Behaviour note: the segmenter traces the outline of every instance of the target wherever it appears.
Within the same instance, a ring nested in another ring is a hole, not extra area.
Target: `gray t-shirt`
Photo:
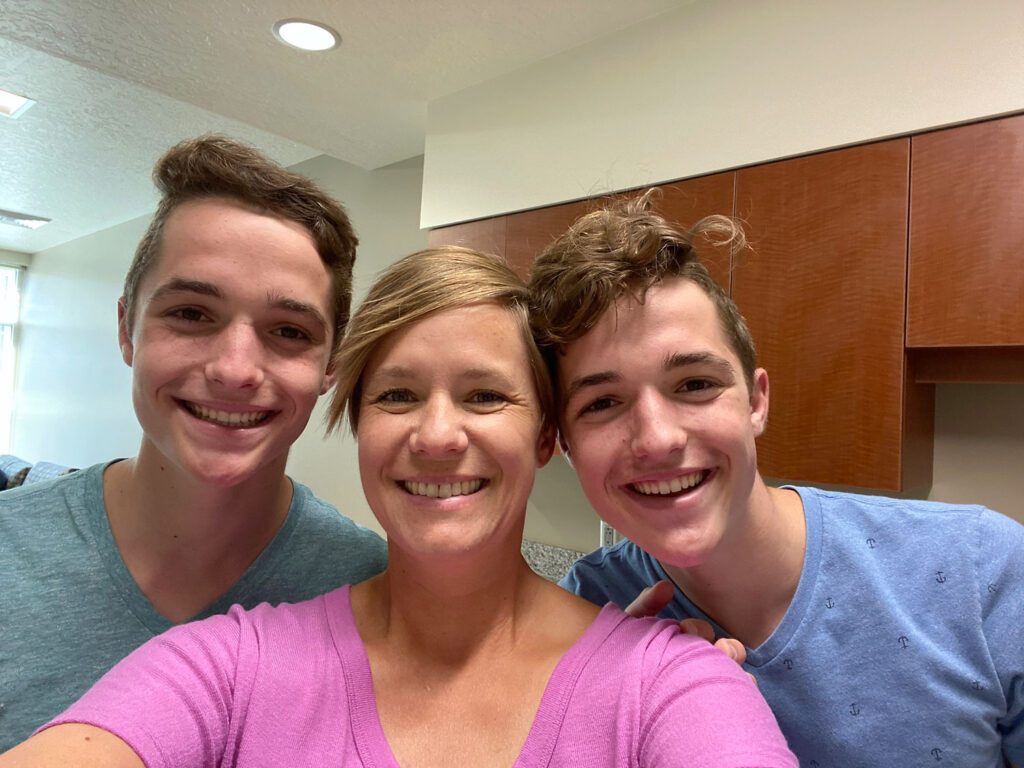
[[[119,555],[108,523],[103,498],[102,476],[107,464],[101,464],[61,478],[0,493],[0,753],[16,745],[82,695],[102,674],[134,649],[172,626],[144,597]],[[386,545],[378,535],[352,522],[301,484],[295,483],[289,515],[272,541],[233,587],[194,619],[226,612],[233,603],[249,608],[261,603],[299,602],[379,573],[386,565]]]

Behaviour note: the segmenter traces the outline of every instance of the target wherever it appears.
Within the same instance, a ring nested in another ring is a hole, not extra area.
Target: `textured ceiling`
[[[52,218],[54,222],[34,232],[0,224],[0,248],[31,253],[141,215],[155,206],[148,172],[157,156],[178,139],[218,130],[254,144],[285,165],[324,153],[365,168],[374,168],[423,153],[427,102],[612,33],[693,0],[515,0],[429,0],[179,0],[155,2],[120,0],[0,0],[0,87],[34,98],[38,103],[16,120],[0,118],[0,208]],[[342,33],[342,46],[320,54],[297,51],[277,43],[270,31],[275,20],[295,17],[320,20]]]

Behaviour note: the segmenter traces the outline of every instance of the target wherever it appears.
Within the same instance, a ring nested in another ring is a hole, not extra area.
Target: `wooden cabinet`
[[[738,258],[732,277],[732,296],[747,320],[757,345],[760,365],[769,372],[770,408],[767,430],[758,442],[759,465],[764,476],[800,481],[893,490],[916,487],[930,482],[933,387],[913,384],[904,347],[909,139],[899,139],[738,170],[736,185],[737,215],[747,223],[752,249]]]
[[[507,215],[507,244],[505,254],[506,260],[524,279],[528,279],[533,262],[547,246],[566,231],[579,217],[596,209],[599,205],[599,201],[579,201]]]
[[[913,136],[912,145],[907,345],[913,347],[978,347],[1024,345],[1024,115]]]
[[[428,247],[434,248],[446,245],[457,245],[485,252],[504,256],[506,248],[506,216],[501,216],[434,229],[428,233]]]

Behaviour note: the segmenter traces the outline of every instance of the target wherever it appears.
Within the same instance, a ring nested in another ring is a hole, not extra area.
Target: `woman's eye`
[[[491,391],[482,391],[473,393],[468,400],[473,404],[486,405],[492,405],[506,402],[507,398],[501,394]]]
[[[412,395],[408,390],[396,389],[392,389],[382,393],[373,401],[379,403],[402,404],[414,401]]]

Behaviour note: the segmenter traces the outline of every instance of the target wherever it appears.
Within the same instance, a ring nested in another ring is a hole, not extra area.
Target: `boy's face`
[[[754,440],[764,429],[768,405],[767,375],[760,368],[754,375],[754,391],[749,393],[739,359],[726,340],[713,303],[698,285],[684,279],[674,279],[650,288],[642,304],[627,295],[615,303],[585,336],[569,345],[559,360],[561,433],[588,500],[605,521],[663,563],[681,568],[697,566],[743,523],[757,471]]]
[[[258,213],[222,198],[186,202],[172,212],[163,231],[159,259],[139,285],[133,334],[127,334],[123,306],[119,304],[119,337],[124,361],[133,368],[133,402],[144,433],[143,450],[154,447],[167,462],[198,480],[220,486],[233,486],[260,471],[283,472],[289,448],[302,432],[319,395],[329,390],[333,377],[327,374],[333,327],[330,277],[308,232],[295,223]]]

